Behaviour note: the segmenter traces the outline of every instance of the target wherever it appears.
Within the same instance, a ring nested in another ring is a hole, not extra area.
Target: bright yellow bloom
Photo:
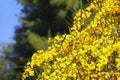
[[[120,26],[118,20],[118,15],[116,15],[117,11],[119,11],[119,7],[120,1],[118,0],[93,0],[93,2],[91,2],[87,8],[78,10],[73,19],[73,26],[70,30],[70,34],[64,34],[60,36],[57,35],[53,40],[49,38],[49,40],[52,44],[46,51],[42,50],[40,50],[32,55],[31,60],[27,64],[25,68],[24,72],[21,79],[25,80],[25,79],[35,75],[35,79],[37,77],[39,78],[37,80],[87,80],[91,79],[94,80],[98,80],[119,79],[120,77],[120,76],[112,72],[116,72],[120,73]],[[37,75],[34,74],[39,74]]]

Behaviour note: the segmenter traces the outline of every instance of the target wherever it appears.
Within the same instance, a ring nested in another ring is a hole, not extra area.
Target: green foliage
[[[43,37],[40,36],[34,33],[29,30],[27,31],[28,35],[28,38],[27,38],[30,44],[32,44],[32,46],[36,49],[34,50],[46,49],[49,44],[47,40],[47,38]]]
[[[61,6],[52,5],[50,0],[19,0],[19,1],[23,6],[22,12],[26,15],[23,17],[21,17],[22,25],[20,27],[16,27],[15,33],[15,37],[14,38],[16,42],[14,46],[14,52],[18,54],[24,59],[29,58],[32,54],[35,51],[39,49],[46,49],[48,45],[47,40],[48,35],[52,35],[50,36],[53,37],[58,33],[62,34],[64,33],[68,33],[69,31],[67,25],[68,27],[68,23],[65,22],[65,20],[69,22],[73,22],[71,20],[67,19],[66,15],[73,17],[72,16],[72,12],[71,14],[70,10],[67,10],[63,7],[67,4],[59,5]],[[19,65],[21,65],[20,63]],[[18,65],[18,62],[17,63]]]
[[[13,52],[13,44],[11,43],[7,43],[9,44],[4,44],[6,45],[2,46],[2,52],[6,55],[12,54]]]
[[[60,5],[65,5],[65,9],[67,10],[74,9],[75,10],[81,8],[81,5],[83,7],[87,6],[90,2],[89,0],[50,0],[51,5],[62,6]]]
[[[60,16],[58,17],[64,18],[66,16],[66,12],[65,11],[61,9],[58,14]]]
[[[2,74],[2,80],[9,80],[18,79],[21,77],[19,75],[15,75],[18,74],[13,70],[11,70],[7,72]],[[19,78],[17,78],[18,76]]]
[[[14,40],[15,38],[16,44],[14,46],[14,52],[20,54],[22,56],[28,56],[31,55],[32,50],[33,51],[35,51],[31,45],[27,40],[27,33],[26,32],[27,28],[23,26],[22,28],[18,27],[16,28],[15,35]],[[30,52],[29,55],[26,54],[29,52]]]
[[[1,57],[0,58],[0,73],[3,72],[4,69],[6,64],[5,63],[6,59]]]
[[[18,62],[18,61],[15,54],[14,55],[13,45],[14,47],[13,43],[6,43],[8,44],[4,44],[3,43],[2,48],[1,52],[6,56],[0,57],[0,73],[1,77],[0,80],[7,80],[20,79],[16,77],[19,76],[20,77],[18,74],[20,73],[15,73],[17,72],[13,69],[17,68],[16,64],[14,64]]]

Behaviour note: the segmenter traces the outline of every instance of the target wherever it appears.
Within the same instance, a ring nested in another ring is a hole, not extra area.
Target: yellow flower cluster
[[[116,12],[120,10],[119,8],[120,6],[120,1],[118,0],[93,0],[93,2],[89,4],[89,6],[88,7],[84,9],[80,9],[76,14],[74,18],[73,25],[73,26],[70,30],[70,34],[65,34],[61,36],[56,36],[53,40],[49,39],[49,40],[52,44],[46,51],[42,50],[35,52],[31,58],[31,61],[28,62],[22,75],[22,79],[25,80],[31,78],[29,79],[38,80],[88,80],[112,80],[116,79],[120,80],[120,28],[119,19],[117,15],[116,16]]]

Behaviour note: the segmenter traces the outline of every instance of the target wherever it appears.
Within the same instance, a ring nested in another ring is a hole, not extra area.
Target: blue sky
[[[14,34],[15,26],[18,25],[19,25],[19,20],[17,15],[20,15],[21,11],[20,11],[22,7],[17,1],[18,0],[1,0],[0,3],[0,43],[5,43],[14,42],[13,38]]]

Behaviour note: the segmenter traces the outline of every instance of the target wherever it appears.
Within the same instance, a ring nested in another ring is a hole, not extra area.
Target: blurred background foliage
[[[21,19],[20,25],[16,26],[15,30],[15,34],[14,38],[15,42],[14,44],[12,43],[8,44],[2,48],[2,52],[5,53],[5,57],[4,58],[0,58],[0,61],[3,63],[0,63],[0,72],[2,72],[2,78],[0,74],[0,80],[20,80],[20,73],[22,73],[24,67],[23,67],[30,58],[34,52],[40,49],[47,49],[47,47],[51,44],[47,42],[48,37],[54,38],[53,37],[58,34],[60,35],[65,33],[69,33],[68,25],[70,28],[72,23],[72,18],[74,14],[79,8],[83,8],[87,6],[89,4],[89,0],[17,0],[18,2],[18,3],[22,4],[23,8],[21,11],[23,15],[18,17]],[[4,64],[7,60],[12,61],[9,63],[13,65],[12,66],[9,70],[10,71],[3,72],[1,71],[6,64]]]

